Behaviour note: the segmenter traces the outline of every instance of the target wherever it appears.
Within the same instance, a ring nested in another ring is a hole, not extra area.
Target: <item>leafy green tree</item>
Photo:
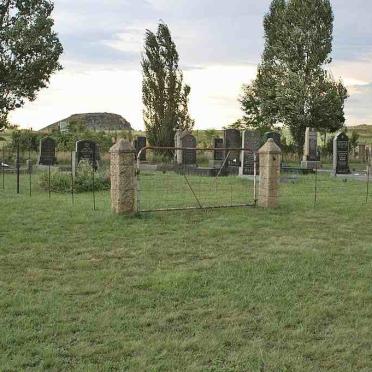
[[[194,122],[191,118],[188,109],[189,94],[191,90],[189,86],[184,84],[183,79],[183,75],[178,65],[179,59],[175,44],[172,39],[168,26],[164,23],[160,23],[156,34],[149,30],[146,31],[144,51],[142,59],[143,79],[142,91],[143,95],[144,111],[144,120],[147,132],[149,143],[156,146],[170,147],[174,146],[174,136],[177,129],[190,130],[194,127]]]
[[[19,142],[20,151],[22,152],[29,151],[38,151],[39,143],[39,141],[41,137],[37,132],[34,132],[30,130],[18,130],[12,132],[11,136],[10,149],[14,152],[17,148]]]
[[[240,100],[248,125],[257,128],[272,128],[276,124],[282,124],[288,127],[298,149],[302,149],[304,141],[306,127],[314,127],[321,131],[335,132],[343,127],[345,121],[344,112],[344,103],[347,98],[347,91],[341,81],[335,81],[326,69],[327,65],[331,63],[330,54],[332,50],[333,28],[333,14],[330,0],[273,0],[269,12],[264,18],[265,40],[265,48],[256,79],[249,85],[244,87],[243,95]]]
[[[352,130],[351,133],[351,135],[349,139],[350,143],[350,150],[356,150],[359,144],[359,140],[360,136],[356,130]]]
[[[0,129],[7,125],[6,119],[9,112],[24,105],[26,100],[33,101],[38,91],[48,85],[51,74],[62,68],[58,61],[63,49],[56,34],[53,30],[54,20],[50,17],[53,10],[53,3],[48,0],[2,0],[0,6]]]

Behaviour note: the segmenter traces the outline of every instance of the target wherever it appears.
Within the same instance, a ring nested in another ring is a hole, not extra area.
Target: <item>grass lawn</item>
[[[27,178],[23,177],[22,195],[15,195],[15,176],[7,176],[5,192],[0,188],[0,371],[45,370],[108,371],[112,370],[157,371],[316,371],[325,370],[348,371],[372,371],[372,231],[371,227],[372,201],[365,205],[365,185],[360,182],[345,182],[320,176],[318,205],[313,207],[314,176],[284,180],[281,189],[280,208],[273,210],[254,208],[153,213],[131,218],[113,216],[110,211],[108,192],[97,194],[97,211],[93,211],[91,194],[77,195],[73,206],[69,195],[52,194],[51,199],[35,185],[32,197],[27,195]]]

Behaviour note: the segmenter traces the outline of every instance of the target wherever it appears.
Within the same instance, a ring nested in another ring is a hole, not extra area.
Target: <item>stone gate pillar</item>
[[[265,208],[274,208],[278,206],[278,198],[281,157],[281,150],[271,137],[259,151],[260,163],[259,167],[260,171],[259,196],[258,201],[258,206]]]
[[[113,212],[117,214],[133,214],[136,210],[136,181],[135,150],[131,143],[122,139],[120,139],[110,150],[110,155],[111,161],[110,165],[111,181],[111,203]]]

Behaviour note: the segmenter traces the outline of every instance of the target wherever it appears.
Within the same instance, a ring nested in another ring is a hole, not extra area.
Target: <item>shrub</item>
[[[92,169],[90,165],[84,163],[79,165],[74,180],[74,191],[78,193],[83,192],[93,191],[93,184]],[[52,171],[50,178],[50,188],[52,192],[58,192],[62,193],[71,192],[71,172]],[[110,179],[103,168],[94,173],[94,187],[95,191],[102,191],[110,189]],[[40,187],[45,190],[49,190],[49,176],[48,172],[45,172],[40,175],[39,182]]]

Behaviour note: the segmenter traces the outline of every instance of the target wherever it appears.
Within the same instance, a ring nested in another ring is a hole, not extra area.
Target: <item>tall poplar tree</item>
[[[191,88],[183,82],[183,76],[182,72],[179,68],[179,58],[175,44],[172,39],[168,26],[164,23],[160,23],[156,34],[149,30],[146,31],[144,51],[142,59],[143,80],[142,89],[144,109],[144,120],[148,138],[150,144],[155,146],[170,147],[174,147],[174,136],[177,129],[190,130],[194,127],[194,122],[191,118],[188,109],[188,104]]]
[[[9,112],[24,105],[26,100],[33,101],[38,91],[48,85],[51,74],[62,68],[58,61],[63,49],[56,34],[53,30],[54,21],[51,16],[53,9],[53,3],[48,0],[2,0],[0,4],[0,130],[7,125],[7,117]]]
[[[327,69],[332,60],[330,56],[332,50],[333,30],[333,14],[330,0],[273,0],[270,9],[264,20],[265,40],[265,48],[256,78],[251,85],[245,86],[242,96],[240,100],[248,125],[260,128],[269,128],[276,124],[281,123],[288,127],[297,146],[301,150],[303,146],[306,127],[312,127],[322,131],[334,132],[343,127],[345,121],[344,112],[344,103],[347,98],[347,91],[341,81],[335,81]]]

